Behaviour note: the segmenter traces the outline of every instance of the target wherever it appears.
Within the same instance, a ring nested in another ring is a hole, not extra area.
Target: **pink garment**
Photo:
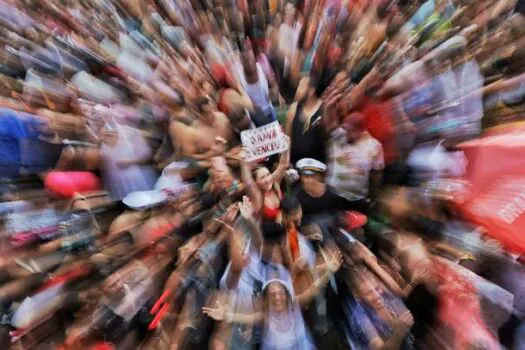
[[[62,197],[69,198],[73,197],[77,193],[96,191],[101,189],[100,181],[98,177],[90,172],[74,172],[76,171],[69,172],[53,171],[48,174],[45,180],[45,185],[46,189]]]

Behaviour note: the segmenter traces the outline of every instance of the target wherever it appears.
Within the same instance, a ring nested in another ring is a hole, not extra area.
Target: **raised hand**
[[[326,262],[327,268],[333,273],[334,273],[339,269],[343,262],[343,257],[342,253],[338,250],[336,250],[332,255]]]
[[[221,302],[217,300],[215,305],[217,306],[215,308],[205,307],[202,308],[203,313],[209,317],[217,321],[221,321],[225,320],[226,314],[226,307]]]
[[[253,215],[254,210],[251,201],[248,196],[243,196],[243,198],[242,202],[238,204],[239,209],[241,216],[245,219],[251,219]]]
[[[238,213],[240,208],[238,204],[237,203],[233,203],[227,208],[226,212],[222,215],[221,219],[226,223],[232,223],[235,219]]]

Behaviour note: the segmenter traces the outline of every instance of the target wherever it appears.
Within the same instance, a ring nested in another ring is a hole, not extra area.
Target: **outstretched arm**
[[[229,306],[223,304],[217,300],[215,308],[207,307],[202,308],[203,313],[207,315],[211,318],[217,321],[225,321],[229,323],[238,323],[248,325],[253,325],[259,323],[263,321],[263,316],[261,312],[257,312],[250,314],[244,314],[231,312]]]

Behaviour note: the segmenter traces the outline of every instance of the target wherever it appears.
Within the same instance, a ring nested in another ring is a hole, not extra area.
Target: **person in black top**
[[[326,170],[326,165],[314,159],[306,158],[300,160],[296,165],[300,173],[300,185],[296,191],[295,195],[299,202],[303,211],[303,223],[306,225],[314,223],[320,225],[321,230],[326,232],[323,228],[327,229],[337,222],[337,214],[341,211],[352,210],[367,213],[371,207],[371,202],[367,199],[361,199],[356,201],[352,201],[340,196],[324,183],[324,174]]]
[[[312,158],[321,162],[326,162],[326,149],[325,144],[327,140],[327,135],[324,128],[322,120],[323,116],[323,101],[320,97],[322,92],[317,89],[315,84],[312,80],[305,78],[300,82],[296,97],[297,102],[291,105],[288,114],[286,122],[286,132],[291,141],[291,160],[294,164],[298,161],[304,158]]]

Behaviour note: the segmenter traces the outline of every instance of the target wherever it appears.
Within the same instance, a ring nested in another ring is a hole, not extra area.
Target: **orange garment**
[[[279,4],[279,0],[270,0],[269,3],[269,10],[271,15],[273,16],[277,12]]]
[[[288,243],[290,248],[292,259],[293,263],[294,262],[299,258],[300,254],[299,250],[298,233],[296,228],[294,224],[293,226],[289,227],[288,232]]]

